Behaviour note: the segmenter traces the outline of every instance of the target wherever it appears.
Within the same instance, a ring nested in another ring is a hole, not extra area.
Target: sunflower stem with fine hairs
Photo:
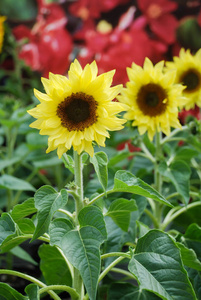
[[[76,222],[78,226],[78,215],[80,211],[84,206],[83,199],[83,180],[82,167],[83,169],[82,163],[82,159],[81,155],[78,154],[77,151],[74,151],[74,168],[75,180],[75,184],[77,188],[77,191],[78,197],[75,197],[75,204]],[[74,268],[74,274],[73,283],[73,287],[80,296],[79,300],[82,300],[83,298],[83,284],[82,279],[80,275],[80,273],[78,269]]]
[[[161,132],[156,132],[155,140],[156,144],[155,161],[155,166],[154,181],[155,189],[160,193],[161,193],[162,183],[162,179],[161,175],[158,170],[158,168],[160,161],[162,153],[161,150]],[[160,227],[162,215],[162,210],[163,206],[161,203],[157,202],[155,202],[155,208],[154,215],[157,221],[159,227]]]

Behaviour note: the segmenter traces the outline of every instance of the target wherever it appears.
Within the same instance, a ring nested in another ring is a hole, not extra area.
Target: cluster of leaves
[[[84,166],[84,174],[89,174],[91,180],[85,181],[85,207],[80,211],[78,216],[74,216],[74,204],[73,197],[76,197],[76,186],[72,183],[59,190],[49,185],[42,186],[35,192],[34,196],[17,205],[10,211],[2,214],[0,221],[0,245],[1,253],[11,253],[32,264],[37,264],[21,245],[29,240],[31,246],[36,239],[43,242],[38,250],[40,269],[44,278],[44,282],[27,275],[26,279],[32,282],[25,288],[26,296],[5,283],[0,284],[0,296],[12,299],[13,295],[18,299],[39,299],[43,293],[48,292],[53,299],[60,299],[51,288],[56,285],[60,293],[65,290],[74,299],[78,299],[78,295],[72,285],[73,267],[79,270],[87,293],[86,299],[103,299],[107,294],[107,299],[201,299],[200,288],[201,254],[200,250],[201,236],[200,212],[201,208],[200,195],[200,179],[201,145],[199,127],[196,134],[192,136],[192,122],[183,131],[175,130],[171,137],[162,139],[161,144],[162,149],[160,159],[153,164],[152,158],[156,157],[156,148],[145,136],[141,141],[137,138],[144,151],[131,153],[126,147],[123,151],[116,152],[113,147],[107,146],[106,152],[96,152],[95,156],[89,159],[85,153],[82,158]],[[152,185],[154,167],[158,170],[163,182],[161,194]],[[65,156],[65,166],[70,173],[74,168],[74,161],[70,155]],[[162,211],[162,216],[159,220],[153,210],[158,206]],[[114,134],[111,143],[118,143],[120,137]],[[0,274],[12,274],[7,270],[1,269]],[[24,277],[23,273],[16,272],[15,276]],[[178,141],[183,141],[183,145],[178,147]],[[121,168],[130,169],[130,171],[118,170]],[[77,227],[75,218],[79,219]]]

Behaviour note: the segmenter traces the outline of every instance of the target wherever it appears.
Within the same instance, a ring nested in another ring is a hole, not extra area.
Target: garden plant
[[[0,210],[0,300],[37,300],[41,299],[70,300],[157,300],[201,300],[201,125],[200,121],[201,91],[201,7],[193,1],[196,14],[183,18],[179,16],[179,1],[159,0],[117,1],[102,1],[102,5],[92,5],[97,1],[50,1],[40,0],[36,2],[22,0],[26,14],[17,5],[15,11],[18,24],[12,23],[12,1],[0,5],[0,64],[1,100],[0,107]],[[34,24],[25,25],[27,14],[29,21],[34,19]],[[114,21],[114,15],[118,15],[118,21]],[[59,55],[58,45],[62,48]]]

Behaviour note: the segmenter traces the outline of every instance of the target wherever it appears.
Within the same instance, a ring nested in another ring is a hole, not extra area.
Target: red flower
[[[84,20],[86,20],[91,17],[94,18],[99,18],[102,11],[103,12],[107,12],[121,4],[125,4],[130,0],[81,0],[77,1],[70,6],[69,9],[71,13],[72,14],[79,17]]]
[[[148,36],[145,30],[145,22],[139,18],[133,21],[133,19],[135,8],[131,7],[121,18],[117,27],[113,29],[109,24],[104,25],[103,27],[98,25],[98,29],[90,26],[89,31],[85,30],[83,36],[85,40],[85,47],[83,47],[79,55],[79,60],[83,65],[96,59],[100,73],[106,72],[112,69],[116,69],[114,80],[114,84],[122,83],[126,83],[128,79],[126,71],[126,67],[131,66],[132,62],[142,65],[145,57],[148,57],[155,62],[161,59],[162,55],[166,52],[167,48],[164,44],[155,40],[151,40]]]
[[[168,44],[171,44],[176,40],[175,31],[178,25],[178,22],[176,18],[171,14],[170,13],[176,10],[177,6],[176,2],[174,2],[167,0],[137,0],[140,11],[141,10],[143,14],[142,18],[145,18],[146,21],[155,35]]]
[[[187,120],[188,117],[191,116],[197,118],[199,120],[201,119],[201,115],[200,108],[197,106],[196,105],[194,109],[187,110],[183,109],[180,113],[179,111],[179,118],[182,124],[185,124]]]
[[[66,15],[60,6],[56,4],[43,4],[43,1],[40,0],[39,3],[39,13],[38,11],[37,21],[34,26],[31,30],[24,25],[20,25],[14,28],[13,32],[15,37],[19,43],[20,50],[19,53],[19,57],[25,61],[32,69],[42,72],[43,76],[47,77],[49,72],[57,73],[61,74],[65,73],[68,68],[69,64],[69,54],[71,53],[72,45],[71,37],[65,28],[67,21]]]

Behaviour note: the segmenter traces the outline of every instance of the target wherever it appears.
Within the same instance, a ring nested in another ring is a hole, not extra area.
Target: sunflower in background
[[[185,88],[183,92],[187,99],[188,100],[183,103],[181,107],[186,109],[187,110],[188,110],[195,107],[195,105],[201,107],[201,49],[196,52],[193,56],[188,48],[186,51],[182,48],[180,51],[178,58],[177,56],[173,57],[173,62],[166,62],[166,69],[169,70],[176,70],[176,73],[175,82],[183,84]]]
[[[133,120],[132,125],[138,127],[139,132],[142,136],[146,131],[150,140],[152,140],[156,132],[162,131],[164,134],[169,135],[172,127],[177,128],[181,128],[181,125],[178,119],[178,108],[186,99],[181,95],[184,88],[181,84],[174,84],[174,82],[176,71],[171,71],[164,74],[163,70],[164,66],[164,61],[159,62],[154,67],[150,60],[146,57],[143,68],[133,63],[131,68],[127,68],[129,80],[121,93],[117,98],[120,102],[127,105],[127,111],[123,116],[128,120]]]
[[[4,16],[0,16],[0,54],[2,51],[3,44],[4,34],[4,22],[6,19],[6,17]]]
[[[122,85],[111,87],[111,85],[115,71],[111,71],[97,76],[98,69],[95,61],[86,65],[84,70],[76,59],[71,65],[68,74],[68,78],[64,76],[60,75],[49,74],[49,79],[42,78],[42,82],[44,86],[46,93],[35,90],[35,95],[41,103],[34,108],[27,112],[38,120],[29,125],[40,130],[40,135],[49,135],[47,153],[56,149],[59,158],[72,147],[80,154],[82,151],[86,151],[92,157],[94,152],[93,146],[95,141],[99,146],[105,146],[105,141],[109,136],[108,130],[110,131],[122,129],[125,122],[122,118],[118,118],[116,115],[124,110],[124,106],[117,102],[112,101],[121,90]]]

